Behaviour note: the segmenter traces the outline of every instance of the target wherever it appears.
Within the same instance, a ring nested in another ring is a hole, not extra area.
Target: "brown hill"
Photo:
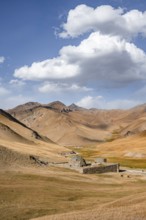
[[[145,210],[146,196],[145,192],[146,188],[144,170],[146,166],[146,147],[146,133],[145,128],[141,129],[145,120],[145,106],[139,106],[135,108],[127,110],[115,110],[81,109],[75,106],[66,106],[58,103],[45,105],[29,103],[8,111],[18,119],[1,110],[0,113],[0,187],[1,201],[0,206],[2,219],[103,219],[145,219],[146,214]],[[50,166],[46,167],[36,166],[30,161],[30,155],[37,157],[49,162],[63,162],[67,159],[61,153],[69,150],[65,147],[60,146],[43,137],[42,134],[63,145],[73,145],[71,146],[88,145],[81,148],[74,148],[78,151],[90,159],[100,156],[106,157],[113,162],[120,163],[125,166],[132,167],[138,167],[142,169],[142,175],[121,173],[92,175],[83,175],[72,170],[66,169],[63,167],[56,167]]]
[[[50,162],[57,161],[61,161],[65,159],[61,157],[61,152],[68,151],[70,151],[69,150],[63,147],[57,145],[49,139],[46,137],[41,135],[35,131],[33,129],[29,128],[21,122],[20,122],[8,113],[2,110],[0,110],[0,168],[4,169],[4,167],[8,167],[6,166],[12,167],[16,165],[23,166],[25,165],[26,167],[30,165],[30,158],[29,160],[30,155],[41,157]]]
[[[37,106],[30,108],[26,110],[26,103],[23,112],[21,106],[21,111],[17,108],[9,110],[9,112],[22,122],[29,127],[46,136],[52,140],[57,143],[65,146],[70,145],[80,145],[93,144],[105,141],[106,137],[110,137],[113,125],[109,115],[104,111],[94,111],[86,110],[78,108],[78,110],[74,111],[61,103],[56,103],[45,105]]]
[[[88,110],[77,106],[78,105],[73,104],[69,106],[65,106],[62,102],[57,101],[49,104],[44,105],[37,103],[27,103],[23,105],[17,107],[8,111],[10,113],[23,123],[29,127],[35,130],[41,134],[46,136],[53,141],[59,144],[66,146],[79,146],[88,145],[105,142],[108,140],[111,140],[132,135],[140,134],[142,132],[146,130],[146,105],[144,104],[131,109],[125,110],[110,110],[92,109]]]
[[[17,142],[26,143],[31,143],[31,141],[30,141],[17,133],[11,129],[11,128],[4,124],[0,122],[0,139],[12,141],[16,141],[17,139]]]
[[[17,140],[24,142],[24,141],[31,142],[36,141],[34,140],[38,139],[42,141],[43,141],[43,137],[42,137],[35,131],[30,128],[29,128],[21,122],[19,121],[8,113],[4,111],[1,108],[0,113],[0,136],[2,139],[2,135],[6,140],[12,139],[11,140],[13,139],[19,141]]]
[[[55,101],[48,104],[42,106],[44,106],[49,107],[55,110],[61,110],[66,107],[65,104],[61,103],[63,102],[57,101]]]
[[[93,144],[106,141],[106,139],[111,138],[113,130],[118,129],[122,126],[127,126],[128,124],[127,120],[121,119],[122,115],[126,118],[125,114],[129,114],[127,111],[119,110],[103,110],[93,109],[89,110],[79,107],[74,104],[66,107],[62,102],[57,101],[46,105],[42,105],[38,103],[28,103],[24,104],[24,109],[22,105],[8,111],[10,113],[14,116],[19,120],[29,127],[46,136],[52,140],[57,143],[65,146],[72,145],[84,145]]]
[[[87,109],[80,107],[73,103],[67,107],[69,108],[69,109],[73,111],[76,111],[87,110]]]

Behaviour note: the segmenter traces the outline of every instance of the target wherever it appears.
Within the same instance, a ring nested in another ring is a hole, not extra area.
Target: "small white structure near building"
[[[72,156],[69,162],[69,166],[72,167],[78,168],[83,167],[87,165],[85,159],[79,155],[76,155]]]

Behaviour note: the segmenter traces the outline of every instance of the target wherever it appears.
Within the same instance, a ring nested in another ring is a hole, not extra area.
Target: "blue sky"
[[[48,103],[52,101],[59,100],[67,104],[75,103],[83,107],[92,108],[92,107],[109,109],[114,108],[129,108],[142,103],[146,102],[146,19],[146,4],[145,0],[97,0],[88,0],[84,1],[78,0],[52,0],[0,0],[0,100],[1,108],[7,109],[29,101],[35,101],[43,103]]]

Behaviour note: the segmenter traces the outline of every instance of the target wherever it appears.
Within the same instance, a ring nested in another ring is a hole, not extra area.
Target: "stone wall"
[[[95,161],[95,163],[102,163],[100,164],[105,163],[107,162],[107,159],[105,158],[96,158]]]
[[[83,167],[81,170],[81,173],[86,174],[102,173],[111,172],[119,172],[119,164],[106,164],[108,165],[96,166]]]
[[[75,168],[80,167],[86,166],[86,162],[84,158],[79,155],[75,155],[71,157],[69,161],[69,166],[72,167],[77,167]]]

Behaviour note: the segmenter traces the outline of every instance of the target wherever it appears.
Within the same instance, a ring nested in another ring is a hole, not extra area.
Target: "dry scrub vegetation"
[[[0,127],[0,220],[77,220],[92,220],[96,219],[101,220],[146,220],[146,211],[145,207],[146,201],[146,175],[130,174],[131,175],[117,173],[113,174],[98,174],[86,175],[80,174],[75,171],[59,167],[41,166],[32,163],[29,158],[32,155],[47,159],[48,162],[63,162],[67,160],[60,154],[71,150],[78,151],[85,159],[93,160],[99,156],[107,157],[110,162],[118,162],[125,166],[140,168],[146,168],[146,134],[137,132],[134,136],[124,136],[129,129],[128,124],[135,119],[135,109],[128,111],[113,111],[109,112],[105,111],[74,111],[68,114],[60,112],[60,110],[51,110],[47,108],[36,107],[29,111],[23,111],[23,105],[20,112],[15,110],[16,112],[21,120],[31,127],[31,129],[16,120],[6,113],[1,112],[0,119],[1,122]],[[139,120],[130,127],[131,134],[139,128]],[[116,130],[112,131],[121,125],[127,126],[120,134]],[[115,140],[105,143],[105,137],[111,137],[110,133]],[[141,117],[141,112],[145,115],[145,109],[139,112],[138,116]],[[32,128],[43,134],[39,136]],[[51,141],[52,140],[63,145],[59,146]],[[76,146],[68,148],[63,146]],[[85,147],[79,148],[85,144]],[[114,114],[114,122],[112,119]],[[45,134],[48,138],[44,138]],[[106,126],[105,122],[108,122]]]
[[[146,200],[146,179],[134,176],[130,178],[125,177],[123,178],[118,174],[83,175],[67,169],[51,167],[47,168],[42,168],[28,167],[30,168],[7,171],[0,171],[0,220],[24,220],[36,218],[43,216],[48,216],[40,219],[46,220],[47,219],[57,220],[72,219],[112,219],[139,220],[146,219],[146,211],[144,207]]]

